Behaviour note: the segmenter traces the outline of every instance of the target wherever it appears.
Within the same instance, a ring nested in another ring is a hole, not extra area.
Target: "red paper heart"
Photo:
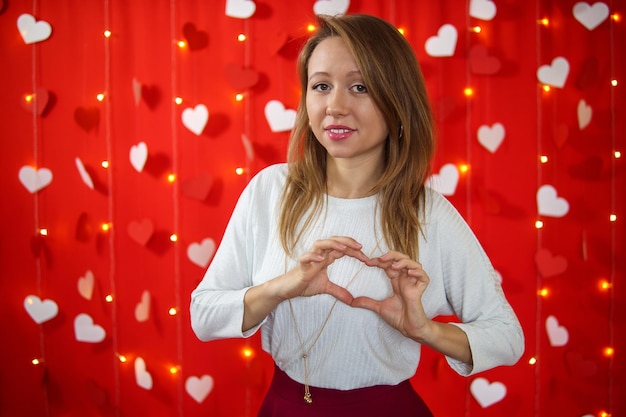
[[[80,107],[75,110],[74,114],[74,118],[77,123],[81,128],[87,132],[97,127],[99,123],[100,117],[100,112],[98,107],[94,107],[86,108]]]
[[[574,165],[570,167],[568,171],[571,176],[578,179],[585,180],[597,180],[601,179],[603,168],[603,163],[602,158],[596,156],[592,156],[579,163]]]
[[[242,68],[238,64],[231,63],[226,66],[226,77],[229,83],[233,89],[240,91],[245,90],[254,86],[258,82],[259,78],[259,74],[255,70]]]
[[[588,57],[582,64],[578,75],[575,80],[575,84],[578,89],[583,90],[588,88],[594,85],[600,80],[598,66],[598,61],[596,57]]]
[[[581,354],[577,352],[567,352],[565,355],[565,359],[568,371],[572,376],[581,377],[590,377],[597,373],[597,365],[591,360],[585,357]]]
[[[482,45],[476,45],[471,48],[469,55],[470,67],[472,72],[476,74],[492,75],[496,73],[500,70],[501,66],[500,60],[493,56],[489,56],[487,48]]]
[[[181,183],[181,192],[184,196],[201,201],[204,201],[207,197],[210,190],[213,184],[213,178],[210,174],[206,173],[201,173],[198,177],[186,180]]]
[[[93,235],[93,228],[87,213],[81,213],[77,222],[75,236],[77,241],[82,242],[86,242],[90,240]]]
[[[568,126],[565,124],[558,124],[554,129],[554,139],[555,143],[560,150],[563,147],[566,142],[568,138],[569,130]]]
[[[279,53],[283,47],[287,42],[289,38],[287,33],[280,31],[274,33],[267,43],[268,51],[271,55],[275,55]]]
[[[150,109],[153,110],[157,107],[161,99],[161,92],[158,86],[151,86],[141,85],[141,96],[143,100]]]
[[[30,94],[25,94],[20,102],[21,106],[28,112],[35,113],[40,116],[44,113],[49,103],[49,94],[47,90],[38,87],[34,93]]]
[[[145,219],[139,222],[134,221],[129,224],[128,229],[128,233],[131,238],[138,243],[143,246],[144,246],[148,243],[154,232],[154,227],[152,222],[148,219]]]
[[[208,47],[208,35],[206,32],[197,30],[195,25],[191,22],[187,22],[183,27],[183,35],[186,40],[190,50],[199,50]]]
[[[549,250],[545,249],[540,249],[535,256],[535,262],[539,272],[542,277],[546,278],[561,274],[567,269],[567,261],[564,257],[560,256],[553,256]]]

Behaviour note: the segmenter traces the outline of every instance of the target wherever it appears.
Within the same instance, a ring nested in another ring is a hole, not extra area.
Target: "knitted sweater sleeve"
[[[433,195],[432,210],[437,213],[436,241],[439,242],[439,252],[446,297],[460,323],[452,323],[463,330],[468,338],[473,360],[473,366],[455,360],[451,358],[446,358],[450,366],[460,375],[469,376],[502,365],[513,365],[518,361],[524,351],[524,338],[521,326],[512,308],[506,299],[496,273],[484,250],[466,222],[448,200],[439,195]]]

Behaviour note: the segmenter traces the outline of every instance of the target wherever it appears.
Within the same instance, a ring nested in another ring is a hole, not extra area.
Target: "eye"
[[[350,88],[356,93],[363,94],[368,92],[367,88],[365,85],[361,84],[357,84],[355,85],[354,85]]]
[[[323,92],[321,91],[326,91],[330,90],[330,86],[328,84],[324,83],[317,83],[312,86],[312,90],[318,91]]]

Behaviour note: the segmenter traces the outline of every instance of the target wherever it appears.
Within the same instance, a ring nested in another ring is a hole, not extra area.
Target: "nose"
[[[327,96],[326,113],[327,115],[335,117],[336,116],[344,116],[348,114],[348,101],[345,93],[340,90],[336,88]]]

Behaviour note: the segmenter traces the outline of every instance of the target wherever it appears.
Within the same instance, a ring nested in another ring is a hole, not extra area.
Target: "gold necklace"
[[[310,405],[313,401],[308,382],[308,369],[307,364],[308,354],[319,339],[328,322],[339,299],[335,299],[322,325],[309,347],[306,350],[297,324],[295,315],[291,301],[291,298],[288,301],[293,322],[302,353],[304,380],[304,395],[303,400]],[[363,262],[360,267],[348,282],[345,288],[347,289],[364,269],[366,265]],[[377,242],[376,246],[369,256],[371,258],[376,250],[379,249],[380,239]]]

